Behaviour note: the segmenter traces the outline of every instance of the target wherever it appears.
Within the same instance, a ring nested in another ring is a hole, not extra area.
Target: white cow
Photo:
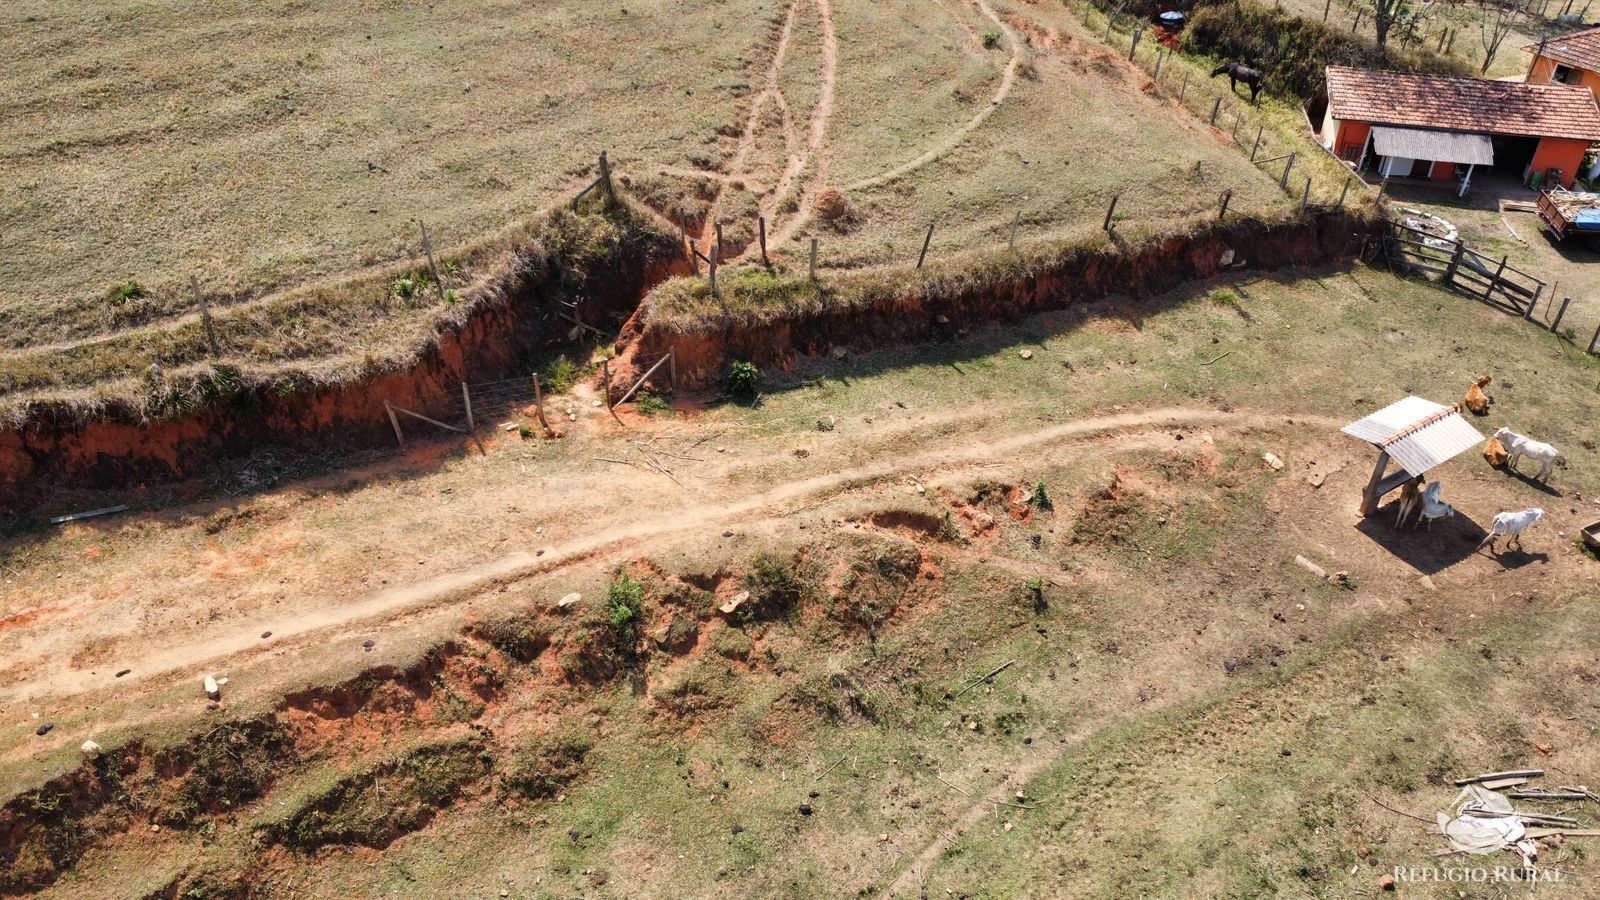
[[[1540,508],[1530,508],[1516,512],[1501,512],[1495,516],[1490,532],[1478,546],[1480,551],[1485,544],[1490,545],[1491,553],[1495,553],[1494,540],[1503,535],[1508,536],[1507,549],[1514,543],[1521,549],[1520,536],[1522,532],[1544,518],[1545,512]]]
[[[1554,466],[1566,467],[1565,457],[1552,445],[1532,440],[1503,427],[1495,432],[1494,437],[1505,447],[1509,454],[1507,468],[1515,470],[1521,457],[1525,455],[1541,464],[1541,468],[1535,478],[1547,480]]]
[[[1420,518],[1426,522],[1431,531],[1431,522],[1437,519],[1453,517],[1455,513],[1454,506],[1441,500],[1442,482],[1434,481],[1423,493],[1421,499],[1421,509]]]

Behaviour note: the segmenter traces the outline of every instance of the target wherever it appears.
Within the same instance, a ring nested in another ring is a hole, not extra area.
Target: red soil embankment
[[[409,370],[374,373],[349,382],[286,394],[260,389],[197,410],[181,419],[142,421],[138,410],[115,406],[91,422],[45,406],[22,428],[0,431],[0,512],[25,509],[61,489],[124,489],[194,477],[226,459],[244,457],[265,445],[305,452],[344,451],[381,446],[394,440],[384,400],[450,423],[464,420],[460,383],[489,381],[526,374],[529,357],[565,339],[572,324],[558,315],[558,310],[592,323],[631,313],[652,286],[684,269],[682,261],[643,238],[601,270],[589,274],[576,308],[559,307],[549,282],[528,283],[519,275],[508,275],[457,329],[440,334]]]
[[[621,356],[647,364],[675,348],[678,387],[701,390],[718,382],[732,360],[750,361],[762,367],[789,368],[799,355],[821,356],[837,345],[859,350],[870,346],[954,337],[965,329],[1067,307],[1074,302],[1121,294],[1136,298],[1165,292],[1185,283],[1210,278],[1227,269],[1270,270],[1289,266],[1318,265],[1351,259],[1366,245],[1363,239],[1377,233],[1376,226],[1352,216],[1328,212],[1300,222],[1270,225],[1252,220],[1129,247],[1081,251],[1036,269],[1030,274],[946,296],[922,297],[899,293],[874,301],[799,315],[754,326],[679,332],[653,324],[646,303],[624,329]],[[666,383],[660,372],[651,381]]]

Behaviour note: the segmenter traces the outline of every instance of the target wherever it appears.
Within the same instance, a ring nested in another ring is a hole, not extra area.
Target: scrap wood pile
[[[1600,828],[1587,827],[1570,813],[1584,811],[1586,802],[1600,802],[1600,796],[1583,785],[1548,788],[1528,786],[1532,780],[1544,777],[1544,770],[1534,769],[1490,773],[1454,781],[1461,791],[1447,809],[1436,813],[1439,832],[1449,840],[1450,848],[1433,851],[1435,857],[1461,853],[1485,855],[1507,850],[1521,857],[1526,868],[1534,870],[1540,850],[1559,846],[1568,837],[1600,837]],[[1529,803],[1563,804],[1536,810]]]
[[[1565,221],[1574,223],[1579,231],[1600,231],[1600,194],[1557,190],[1553,190],[1548,193],[1548,200],[1558,211]]]

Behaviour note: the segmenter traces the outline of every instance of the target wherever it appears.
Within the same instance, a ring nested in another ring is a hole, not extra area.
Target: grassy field
[[[1119,222],[1149,229],[1214,206],[1225,189],[1241,214],[1280,215],[1291,207],[1269,173],[1252,168],[1232,139],[1201,124],[1216,85],[1190,89],[1186,107],[1175,103],[1177,59],[1154,86],[1146,53],[1133,65],[1098,45],[1065,7],[1011,2],[743,2],[720,9],[705,34],[681,26],[704,12],[698,5],[663,1],[600,10],[589,4],[388,3],[376,12],[361,4],[209,4],[198,12],[168,4],[99,0],[69,7],[28,1],[6,7],[0,41],[13,63],[0,78],[0,100],[12,126],[0,143],[0,178],[17,187],[0,207],[0,394],[12,413],[32,399],[66,397],[84,408],[134,395],[151,362],[170,372],[207,365],[266,379],[328,380],[406,359],[458,311],[424,291],[394,308],[395,284],[421,266],[419,219],[426,221],[457,299],[468,304],[519,242],[537,234],[544,213],[594,177],[596,152],[609,149],[623,191],[664,215],[640,223],[669,233],[680,214],[704,250],[718,221],[733,252],[753,244],[763,214],[780,264],[798,266],[818,236],[823,268],[911,264],[931,221],[933,256],[1004,243],[1019,212],[1019,241],[1093,233],[1114,194]],[[222,346],[210,354],[188,282],[193,274],[212,303]],[[847,215],[823,222],[811,210],[829,190],[843,192]],[[1218,123],[1223,132],[1252,130],[1240,114]]]
[[[1598,565],[1572,545],[1600,478],[1582,425],[1600,364],[1535,328],[1454,296],[1360,268],[1215,283],[1142,303],[1105,300],[938,346],[877,351],[769,376],[761,403],[629,417],[626,431],[576,396],[568,439],[548,445],[497,436],[484,455],[444,445],[242,499],[195,502],[152,494],[145,512],[7,543],[0,609],[9,630],[0,777],[7,800],[77,761],[77,744],[181,746],[187,735],[265,716],[281,754],[267,767],[201,753],[201,774],[238,792],[228,809],[192,808],[193,781],[130,776],[126,795],[73,832],[82,855],[51,893],[84,896],[249,883],[257,893],[411,894],[791,896],[942,895],[1352,896],[1398,865],[1431,865],[1439,839],[1373,801],[1428,819],[1455,795],[1449,777],[1539,764],[1584,782],[1596,765],[1592,616]],[[1572,462],[1546,490],[1462,456],[1437,472],[1460,515],[1416,534],[1353,515],[1372,452],[1336,428],[1408,391],[1449,403],[1483,372],[1495,375],[1495,412],[1479,429],[1506,423],[1562,446]],[[1471,553],[1490,515],[1538,503],[1551,514],[1520,554]],[[634,439],[655,447],[679,479],[595,460],[631,456]],[[1541,861],[1583,879],[1592,867],[1576,838]],[[200,671],[230,675],[221,714],[205,710]],[[1344,585],[1317,580],[1292,562],[1297,554],[1347,576]],[[744,613],[717,613],[740,589],[752,592]],[[1455,898],[1457,884],[1406,890]]]

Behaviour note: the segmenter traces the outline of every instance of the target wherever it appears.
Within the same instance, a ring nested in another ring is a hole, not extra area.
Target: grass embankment
[[[434,285],[426,260],[420,259],[339,281],[296,289],[266,302],[217,310],[212,317],[217,346],[213,354],[207,324],[197,315],[175,325],[130,332],[80,346],[0,355],[0,422],[16,426],[44,407],[66,419],[91,417],[115,406],[149,418],[180,416],[200,405],[229,402],[266,392],[283,394],[409,368],[445,333],[462,327],[485,306],[532,294],[554,309],[560,300],[582,301],[600,277],[646,260],[662,240],[646,215],[627,203],[603,210],[597,197],[579,214],[562,207],[459,248],[437,251],[436,260],[448,287]]]

